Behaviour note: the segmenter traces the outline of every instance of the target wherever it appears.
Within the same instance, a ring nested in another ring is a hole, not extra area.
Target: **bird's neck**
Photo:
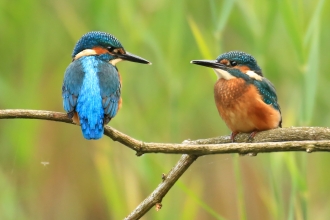
[[[220,69],[214,69],[216,76],[217,74],[218,79],[223,79],[228,80],[236,78],[235,76],[231,75],[228,71]]]

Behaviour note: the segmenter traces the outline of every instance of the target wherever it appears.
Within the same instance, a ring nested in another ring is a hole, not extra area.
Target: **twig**
[[[199,156],[192,155],[188,155],[184,154],[177,163],[166,176],[165,180],[161,183],[158,186],[144,201],[140,203],[136,209],[128,216],[124,219],[127,220],[135,220],[140,218],[146,213],[154,206],[157,205],[161,207],[161,202],[163,198],[175,183],[198,157]]]

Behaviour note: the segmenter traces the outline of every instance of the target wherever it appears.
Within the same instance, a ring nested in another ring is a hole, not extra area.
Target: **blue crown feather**
[[[72,58],[73,58],[80,52],[86,49],[91,49],[96,46],[102,46],[106,48],[110,46],[112,47],[119,48],[123,48],[122,44],[121,44],[117,38],[110,34],[103,32],[97,31],[93,31],[87,33],[81,37],[81,39],[77,42],[72,54]]]

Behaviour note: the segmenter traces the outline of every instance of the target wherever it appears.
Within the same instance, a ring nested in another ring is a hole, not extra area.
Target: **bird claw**
[[[67,113],[67,117],[71,118],[72,119],[74,115],[74,111],[69,112]]]
[[[258,132],[257,131],[253,131],[252,134],[251,132],[248,138],[248,141],[253,141],[253,140],[255,136]]]
[[[234,140],[236,136],[239,132],[232,132],[230,138],[232,143],[236,142],[234,141],[236,140]]]
[[[103,124],[104,126],[108,124],[112,118],[110,116],[106,115],[105,115],[103,120]]]

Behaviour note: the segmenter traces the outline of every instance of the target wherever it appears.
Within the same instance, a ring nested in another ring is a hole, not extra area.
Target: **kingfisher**
[[[89,139],[98,139],[102,137],[104,132],[104,126],[116,115],[122,104],[121,91],[121,79],[116,64],[121,61],[125,60],[145,64],[151,64],[149,61],[128,52],[124,48],[117,38],[110,34],[98,31],[94,31],[84,34],[76,44],[72,53],[72,61],[65,71],[64,79],[62,87],[62,94],[64,110],[67,112],[68,117],[72,118],[73,122],[80,125],[84,138]]]
[[[258,131],[262,131],[282,127],[282,119],[280,107],[277,101],[277,97],[275,87],[269,80],[264,77],[261,69],[258,65],[256,59],[251,55],[244,52],[236,51],[231,51],[220,55],[214,60],[192,60],[190,63],[213,68],[218,78],[214,86],[214,97],[217,109],[221,117],[232,132],[231,135],[231,141],[234,142],[235,137],[239,132],[250,133],[249,140],[253,138]]]

